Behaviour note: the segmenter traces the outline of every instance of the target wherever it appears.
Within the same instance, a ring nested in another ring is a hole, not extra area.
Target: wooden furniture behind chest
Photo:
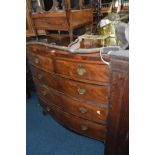
[[[67,52],[49,48],[41,45],[28,44],[28,53],[29,62],[37,91],[38,96],[42,106],[44,107],[47,112],[51,113],[52,116],[66,127],[79,133],[99,140],[104,141],[105,139],[108,110],[110,88],[109,77],[110,72],[109,67],[100,60],[99,53],[93,54],[71,54]]]
[[[36,36],[37,33],[38,37],[40,35],[45,35],[45,33],[46,35],[45,30],[38,30],[36,34],[36,30],[34,29],[34,25],[31,15],[31,0],[26,0],[26,37],[29,37]]]
[[[87,8],[83,9],[82,0],[79,0],[79,9],[71,9],[71,4],[70,0],[66,0],[64,6],[61,7],[64,9],[57,9],[56,6],[51,8],[49,11],[45,11],[41,9],[39,12],[32,13],[32,16],[31,14],[34,24],[34,29],[37,30],[58,30],[59,32],[62,31],[68,31],[70,36],[70,39],[72,42],[73,38],[73,30],[80,27],[89,25],[93,26],[93,12],[91,8]]]
[[[35,31],[34,30],[32,21],[30,13],[31,8],[30,10],[30,1],[28,0],[26,0],[26,36],[34,36],[35,35]]]

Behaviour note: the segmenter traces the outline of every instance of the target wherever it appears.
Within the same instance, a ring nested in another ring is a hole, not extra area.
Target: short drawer
[[[44,84],[61,92],[65,93],[67,95],[75,97],[83,100],[87,100],[92,102],[108,104],[109,100],[109,86],[101,86],[94,84],[95,85],[76,81],[61,77],[57,75],[53,75],[42,71],[34,68],[35,67],[30,67],[32,68],[32,72],[34,76],[39,82],[40,83]]]
[[[52,59],[50,57],[44,56],[43,56],[29,52],[28,53],[28,60],[30,64],[36,67],[46,71],[49,72],[53,72],[53,66]]]
[[[79,118],[68,113],[54,106],[49,106],[47,103],[46,109],[47,107],[50,114],[58,121],[66,127],[76,132],[89,137],[100,140],[100,141],[104,141],[105,137],[105,126],[94,123],[90,121],[85,120],[81,118]],[[42,103],[45,104],[46,104],[46,103]]]
[[[49,51],[47,47],[46,46],[37,44],[38,45],[33,44],[29,44],[28,46],[27,44],[27,51],[32,52],[32,53],[41,55],[45,56],[46,55],[47,56],[52,54],[49,52],[47,51]]]
[[[86,82],[84,81],[87,81],[85,80],[92,81],[97,84],[109,83],[109,67],[107,65],[103,64],[94,64],[75,62],[71,61],[67,61],[59,59],[56,59],[55,68],[55,72],[64,76],[67,76],[73,79],[74,79]]]
[[[49,88],[37,86],[37,91],[39,96],[45,100],[50,104],[53,105],[53,104],[57,106],[67,112],[77,116],[80,117],[93,121],[98,123],[105,124],[107,116],[108,110],[108,108],[106,107],[98,106],[91,104],[85,103],[87,102],[82,102],[78,100],[76,100],[56,91],[52,89],[49,90]]]

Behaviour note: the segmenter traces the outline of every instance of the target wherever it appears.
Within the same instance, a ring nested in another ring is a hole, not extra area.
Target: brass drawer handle
[[[49,112],[51,109],[48,107],[45,109]]]
[[[86,73],[86,69],[81,65],[79,65],[77,69],[77,71],[78,75],[82,76]]]
[[[40,80],[43,76],[40,74],[38,74],[38,79]]]
[[[81,125],[81,130],[84,131],[88,130],[88,127],[84,125]]]
[[[39,62],[39,58],[35,58],[35,63],[38,64]]]
[[[87,112],[87,109],[83,107],[81,107],[80,106],[79,111],[83,114]]]
[[[78,90],[77,90],[80,95],[82,95],[86,93],[86,90],[82,88],[78,88]]]
[[[42,94],[44,96],[48,95],[47,94],[46,91],[43,91]]]

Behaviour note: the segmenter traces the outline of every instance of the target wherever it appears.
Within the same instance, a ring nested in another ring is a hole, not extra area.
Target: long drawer
[[[91,137],[99,140],[104,141],[105,137],[105,126],[94,123],[83,119],[81,119],[66,112],[54,106],[48,105],[45,101],[41,100],[41,102],[44,108],[48,109],[49,113],[58,121],[66,127],[77,132],[89,137]]]
[[[52,74],[49,74],[40,70],[36,69],[33,67],[31,67],[34,77],[39,80],[39,82],[57,90],[64,93],[77,98],[86,100],[94,102],[108,104],[109,91],[110,91],[108,86],[102,86],[85,83],[72,80],[60,77],[60,76]]]
[[[62,75],[67,76],[76,80],[80,80],[85,82],[87,79],[90,83],[91,80],[92,82],[98,84],[109,83],[109,67],[107,65],[103,64],[98,64],[84,63],[73,61],[69,61],[58,59],[56,59],[55,62],[55,72]]]
[[[67,112],[82,118],[90,120],[98,123],[105,124],[107,116],[108,111],[107,107],[98,106],[86,103],[87,102],[82,102],[78,100],[72,99],[74,98],[69,98],[69,97],[59,92],[49,88],[45,86],[42,86],[38,84],[36,84],[37,86],[37,92],[39,96],[45,100],[50,104],[52,105],[53,104],[57,106]]]

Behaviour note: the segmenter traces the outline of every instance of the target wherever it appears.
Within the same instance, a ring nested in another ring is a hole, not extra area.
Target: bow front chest
[[[109,66],[103,63],[99,57],[99,53],[89,54],[72,54],[68,52],[62,50],[54,49],[47,47],[43,45],[39,45],[29,44],[27,54],[28,58],[36,88],[38,97],[42,106],[46,112],[50,113],[54,118],[64,126],[74,131],[83,135],[103,141],[105,140],[106,127],[108,111],[109,107],[110,91],[110,71]]]

